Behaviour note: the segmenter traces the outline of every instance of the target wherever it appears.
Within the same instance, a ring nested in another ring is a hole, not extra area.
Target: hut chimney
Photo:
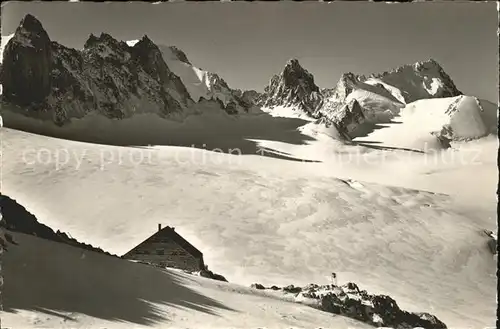
[[[158,231],[161,231],[162,227],[161,228],[161,223],[159,223],[158,226]]]

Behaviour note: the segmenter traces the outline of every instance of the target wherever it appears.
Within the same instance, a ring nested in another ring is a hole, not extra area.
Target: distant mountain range
[[[350,73],[343,74],[334,88],[321,88],[315,83],[313,75],[300,65],[297,59],[291,59],[285,66],[282,72],[273,76],[263,93],[233,89],[217,74],[203,70],[193,65],[183,51],[173,46],[157,45],[146,35],[139,40],[119,41],[104,32],[99,36],[90,35],[81,51],[69,48],[51,40],[40,22],[33,16],[29,14],[23,18],[15,32],[5,45],[0,77],[3,88],[2,102],[13,105],[16,111],[26,116],[51,121],[60,126],[69,124],[72,119],[84,117],[90,113],[96,113],[111,119],[125,119],[141,113],[155,114],[163,118],[182,118],[195,113],[203,113],[208,106],[217,108],[229,115],[243,115],[258,108],[272,115],[305,117],[329,125],[333,125],[340,134],[347,138],[353,129],[366,122],[372,123],[389,122],[406,104],[422,99],[452,97],[462,95],[452,80],[438,63],[432,59],[403,66],[391,71],[366,77]]]

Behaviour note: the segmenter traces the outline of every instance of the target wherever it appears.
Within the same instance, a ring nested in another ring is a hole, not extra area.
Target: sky
[[[10,2],[2,4],[2,35],[12,34],[23,16],[29,12],[40,20],[52,39],[72,48],[81,48],[90,34],[108,33],[121,40],[135,40],[146,34],[158,44],[175,45],[184,51],[195,66],[217,73],[233,88],[263,90],[273,75],[279,73],[289,59],[296,58],[315,78],[315,82],[322,88],[334,87],[343,72],[350,72],[366,75],[385,71],[399,66],[433,58],[440,63],[462,92],[496,102],[498,97],[498,15],[495,2],[430,2],[393,4],[361,2],[224,2],[179,2],[155,4],[140,2],[105,3],[91,2]]]

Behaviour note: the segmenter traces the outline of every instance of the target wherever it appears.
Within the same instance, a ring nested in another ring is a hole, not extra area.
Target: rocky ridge
[[[296,59],[291,59],[281,73],[272,77],[261,99],[261,105],[272,109],[276,107],[290,107],[322,122],[328,122],[337,126],[340,131],[350,131],[355,126],[367,121],[374,123],[387,122],[407,103],[426,98],[437,98],[457,96],[462,94],[441,66],[433,59],[402,66],[394,70],[378,74],[373,74],[367,77],[349,72],[343,74],[334,88],[328,89],[321,89],[315,84],[313,75],[303,68]]]
[[[263,290],[267,289],[275,291],[282,291],[285,296],[293,297],[294,301],[306,304],[330,313],[346,316],[377,327],[400,329],[416,328],[433,329],[444,329],[448,327],[434,315],[427,313],[414,313],[401,310],[394,299],[385,295],[373,295],[368,293],[364,290],[360,290],[355,283],[350,282],[339,286],[333,284],[329,285],[324,285],[310,284],[304,287],[296,287],[292,285],[281,288],[275,286],[267,288],[260,284],[253,284],[251,287],[255,289]]]
[[[101,248],[95,247],[89,244],[82,243],[71,237],[67,234],[58,230],[55,232],[49,227],[39,222],[35,216],[27,211],[24,207],[8,196],[0,194],[0,214],[1,212],[0,229],[21,233],[38,237],[43,239],[66,244],[86,250],[97,252],[111,256],[118,257],[102,250]]]
[[[146,34],[131,47],[125,42],[117,40],[107,33],[103,33],[99,36],[90,35],[82,50],[69,48],[51,40],[40,22],[33,16],[28,14],[23,19],[5,48],[0,78],[2,85],[2,101],[19,107],[24,115],[50,120],[61,126],[76,118],[81,118],[92,112],[96,112],[110,119],[121,119],[128,118],[138,113],[153,113],[163,117],[181,116],[196,111],[192,109],[195,103],[182,80],[168,67],[159,48]],[[232,90],[217,74],[207,74],[215,94]],[[235,98],[232,102],[221,103],[216,98],[209,101],[217,101],[226,112],[232,114],[237,112],[234,108],[241,107],[239,99]],[[177,47],[169,47],[177,58],[184,63],[191,65],[185,54]]]

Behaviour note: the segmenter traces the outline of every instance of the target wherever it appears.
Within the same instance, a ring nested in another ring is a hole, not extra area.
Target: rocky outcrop
[[[321,297],[321,309],[325,311],[349,317],[376,326],[382,326],[396,329],[417,328],[434,329],[443,328],[447,328],[445,324],[436,317],[428,313],[411,313],[400,309],[395,300],[388,296],[384,295],[370,295],[365,292],[360,291],[354,283],[349,283],[355,289],[346,289],[338,293],[334,292],[329,293]]]
[[[451,146],[451,142],[453,141],[454,137],[453,129],[452,129],[451,125],[447,124],[443,126],[441,130],[435,132],[431,132],[432,135],[436,137],[441,146],[445,149],[450,148]]]
[[[278,75],[273,76],[268,86],[265,88],[263,106],[271,108],[278,106],[289,106],[312,116],[321,104],[323,98],[320,92],[319,87],[315,84],[313,75],[303,68],[296,58],[288,61],[283,71]]]
[[[265,288],[262,284],[254,283],[256,284],[253,284],[252,283],[251,288],[260,290],[264,290]]]
[[[227,282],[227,279],[223,276],[219,274],[215,273],[207,269],[203,270],[197,273],[202,277],[209,278],[215,280],[226,282]]]
[[[263,94],[258,92],[254,90],[245,90],[245,91],[238,89],[233,89],[232,91],[236,98],[237,97],[240,101],[240,102],[246,109],[250,109],[250,108],[255,106],[259,107],[264,105]]]
[[[357,128],[357,127],[365,122],[365,118],[362,107],[356,99],[352,99],[346,104],[341,102],[335,103],[329,103],[329,106],[324,106],[319,112],[321,117],[326,119],[333,123],[338,127],[340,132],[348,135]]]
[[[294,296],[295,301],[303,303],[307,301],[307,304],[327,312],[341,315],[352,318],[377,327],[385,327],[397,329],[419,328],[432,329],[444,329],[448,327],[435,316],[428,313],[414,313],[401,310],[394,299],[385,295],[372,295],[361,289],[354,283],[350,282],[342,286],[310,284],[304,287],[296,287],[292,285],[276,290],[282,290],[285,294]],[[261,284],[255,284],[251,286],[256,289],[265,289]]]
[[[496,255],[498,251],[497,249],[498,249],[497,235],[493,232],[490,230],[483,230],[484,233],[488,238],[487,244],[488,248],[493,255]]]

